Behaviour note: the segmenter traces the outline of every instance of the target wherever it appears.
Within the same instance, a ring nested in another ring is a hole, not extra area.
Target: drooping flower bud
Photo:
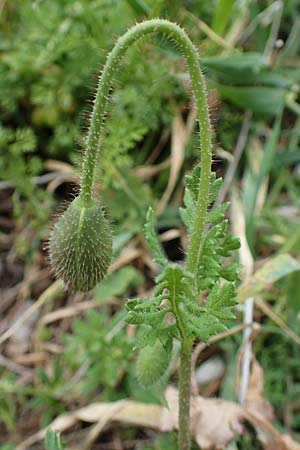
[[[112,257],[112,236],[109,222],[104,216],[103,209],[96,200],[92,199],[87,203],[83,203],[79,195],[70,205],[55,225],[51,234],[50,241],[50,258],[53,270],[58,278],[62,278],[65,283],[70,290],[85,292],[91,289],[105,277]]]

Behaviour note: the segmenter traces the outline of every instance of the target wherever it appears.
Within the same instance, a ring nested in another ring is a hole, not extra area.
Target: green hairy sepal
[[[56,276],[63,279],[67,287],[71,290],[85,292],[91,289],[105,277],[112,257],[112,237],[109,223],[105,217],[103,209],[97,201],[91,198],[89,202],[83,203],[79,195],[70,205],[55,225],[51,234],[49,247],[51,263]]]
[[[185,266],[171,263],[166,258],[154,227],[153,209],[149,208],[145,229],[145,236],[160,273],[156,278],[152,296],[148,298],[137,298],[127,302],[127,322],[141,326],[142,330],[137,335],[136,347],[142,349],[137,363],[138,367],[138,374],[155,381],[163,377],[168,368],[173,340],[178,339],[184,340],[198,338],[205,342],[212,336],[225,330],[230,323],[234,319],[233,308],[236,304],[236,294],[235,283],[238,279],[239,264],[227,258],[232,257],[232,252],[240,247],[239,239],[227,233],[227,221],[224,216],[228,203],[209,209],[207,216],[207,227],[203,237],[202,250],[195,273],[188,272]],[[199,189],[200,167],[196,166],[191,176],[186,176],[186,186],[184,198],[185,207],[180,209],[180,213],[190,235],[195,216],[196,202]],[[211,205],[216,200],[222,181],[211,173],[209,199]],[[165,364],[160,364],[160,371],[155,368],[159,365],[154,362],[155,358],[159,359],[163,355],[170,355],[165,357]],[[159,346],[160,352],[149,351],[150,346]],[[142,384],[146,384],[144,378],[139,375]],[[151,366],[156,375],[152,374]]]

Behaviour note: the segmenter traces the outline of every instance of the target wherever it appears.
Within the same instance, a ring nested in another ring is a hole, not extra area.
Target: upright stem
[[[181,343],[180,366],[179,375],[179,427],[178,444],[180,450],[190,450],[190,406],[191,384],[191,342],[188,338],[188,340],[182,340]]]
[[[80,195],[83,203],[88,204],[91,198],[94,181],[95,166],[100,149],[107,102],[115,73],[118,69],[124,55],[129,47],[144,36],[154,33],[160,33],[176,43],[186,61],[190,74],[200,131],[201,165],[201,175],[199,183],[199,193],[196,206],[195,218],[187,253],[187,269],[192,273],[196,272],[201,254],[203,241],[203,235],[206,218],[208,203],[212,153],[211,148],[211,134],[205,82],[200,67],[197,50],[185,32],[177,25],[164,19],[153,19],[136,25],[126,32],[118,41],[108,57],[100,78],[91,117],[89,130],[85,144],[85,154],[83,163]],[[182,336],[181,366],[180,371],[180,407],[179,430],[179,444],[180,450],[189,450],[190,442],[189,420],[190,402],[190,371],[191,341]],[[195,289],[198,294],[197,286],[195,280]]]

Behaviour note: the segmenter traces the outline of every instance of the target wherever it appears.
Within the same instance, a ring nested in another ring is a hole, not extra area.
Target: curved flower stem
[[[111,52],[108,56],[99,82],[90,123],[89,131],[86,139],[81,182],[81,190],[80,195],[83,203],[88,204],[91,198],[94,181],[95,166],[100,148],[107,103],[115,73],[119,68],[123,57],[129,47],[144,36],[155,33],[160,33],[176,43],[185,59],[189,70],[193,91],[200,131],[201,165],[201,175],[199,183],[199,194],[196,206],[195,218],[187,252],[187,269],[192,273],[196,272],[202,250],[204,226],[205,226],[208,203],[212,153],[211,148],[211,133],[206,88],[200,65],[197,51],[187,34],[178,25],[163,19],[154,19],[137,24],[130,29],[119,39]],[[188,450],[190,446],[189,416],[190,406],[190,364],[191,340],[181,336],[180,402],[179,444],[181,450]]]

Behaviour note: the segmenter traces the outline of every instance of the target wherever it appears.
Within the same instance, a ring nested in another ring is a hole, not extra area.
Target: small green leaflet
[[[144,227],[145,236],[148,244],[152,252],[152,256],[154,261],[161,270],[167,265],[167,259],[165,254],[160,243],[156,232],[154,226],[154,213],[153,208],[149,207],[146,218],[146,223]]]
[[[45,449],[48,450],[62,450],[65,448],[62,442],[58,433],[58,432],[48,429],[46,434],[45,441]]]
[[[234,284],[230,283],[226,283],[221,287],[219,283],[215,283],[203,306],[198,305],[193,289],[193,276],[182,267],[178,265],[172,264],[167,267],[164,272],[157,277],[157,284],[154,290],[154,297],[150,299],[136,299],[128,302],[127,307],[128,312],[127,321],[134,324],[147,324],[140,336],[138,342],[139,348],[143,348],[150,343],[154,343],[157,337],[165,347],[176,337],[176,331],[175,320],[180,334],[186,337],[199,337],[205,341],[212,335],[225,330],[228,323],[234,316],[231,309],[236,303],[236,296]],[[173,315],[173,320],[169,317]]]
[[[231,282],[238,281],[239,264],[234,261],[227,262],[225,258],[231,257],[233,251],[237,250],[240,246],[239,239],[227,233],[227,229],[228,223],[224,216],[230,203],[224,203],[210,209],[207,214],[207,227],[204,237],[201,257],[199,261],[196,282],[198,292],[208,289],[212,289],[214,285],[221,278]],[[198,197],[201,169],[199,165],[194,168],[192,175],[186,176],[186,187],[184,197],[185,208],[180,209],[181,217],[189,232],[191,232],[196,208],[196,202]],[[211,174],[209,199],[212,204],[217,198],[222,182],[221,178],[216,179],[216,173]]]

